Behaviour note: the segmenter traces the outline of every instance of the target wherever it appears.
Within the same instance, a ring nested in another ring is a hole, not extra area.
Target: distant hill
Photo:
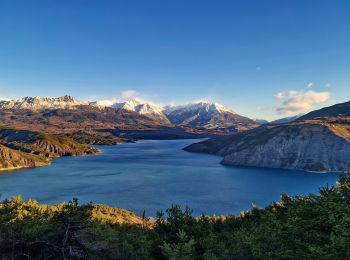
[[[262,124],[266,124],[270,122],[269,121],[264,119],[254,118],[252,118],[252,120],[262,125]]]
[[[287,117],[282,118],[269,122],[269,124],[274,125],[282,124],[292,122],[298,119],[304,115],[305,114],[298,114],[298,115]]]
[[[31,129],[39,131],[43,131],[49,133],[69,133],[81,130],[82,131],[95,131],[101,129],[144,129],[162,126],[168,126],[171,124],[162,123],[144,116],[138,114],[138,113],[122,109],[109,108],[109,107],[103,109],[92,106],[85,105],[81,105],[70,109],[47,109],[38,111],[34,111],[26,109],[0,109],[0,126],[8,126],[25,129]]]
[[[344,102],[346,103],[342,103],[316,110],[304,115],[299,118],[300,121],[304,120],[317,119],[323,120],[333,118],[344,118],[342,119],[349,117],[350,119],[350,102]]]

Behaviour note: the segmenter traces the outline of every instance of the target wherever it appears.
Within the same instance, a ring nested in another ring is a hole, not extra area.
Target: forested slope
[[[23,202],[18,196],[0,203],[0,254],[3,259],[350,259],[350,177],[347,175],[340,178],[336,186],[322,187],[319,195],[300,196],[292,197],[283,194],[280,201],[272,204],[263,209],[259,209],[253,206],[249,212],[242,212],[237,216],[209,216],[193,217],[189,209],[181,210],[180,206],[173,206],[164,214],[160,212],[155,220],[136,216],[131,212],[102,205],[78,205],[76,199],[69,203],[53,206],[41,205],[34,201]]]

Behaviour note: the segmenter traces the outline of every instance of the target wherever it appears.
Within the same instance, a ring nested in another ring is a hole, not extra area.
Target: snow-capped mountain
[[[237,114],[231,110],[217,103],[200,102],[187,105],[173,107],[169,106],[164,108],[164,112],[167,116],[170,122],[177,125],[208,129],[227,129],[232,132],[250,129],[258,126],[259,124],[250,119]]]
[[[180,111],[178,110],[185,111],[191,111],[203,109],[207,111],[208,112],[216,111],[219,112],[225,112],[234,113],[233,111],[227,108],[222,105],[217,103],[201,102],[196,102],[198,103],[193,103],[185,105],[172,106],[170,105],[166,106],[163,108],[163,112],[168,115],[169,114],[175,111]]]
[[[116,103],[111,107],[123,109],[136,112],[149,118],[165,122],[169,122],[168,118],[166,116],[163,112],[163,107],[159,105],[152,103],[148,102],[138,98],[135,98],[129,101],[118,103]]]
[[[55,109],[69,109],[81,105],[87,105],[90,103],[86,102],[77,100],[70,96],[66,95],[61,97],[56,98],[42,97],[25,97],[20,99],[14,100],[6,100],[0,101],[0,109],[28,109],[32,110]]]
[[[55,109],[73,109],[83,105],[80,109],[84,110],[84,107],[88,106],[100,109],[103,109],[107,107],[135,112],[152,120],[157,121],[162,124],[166,123],[168,126],[171,122],[173,125],[210,130],[225,130],[232,132],[250,129],[259,125],[259,124],[248,118],[239,115],[220,104],[205,102],[192,103],[187,105],[173,106],[162,106],[137,98],[123,102],[117,102],[113,100],[81,101],[67,95],[58,98],[44,97],[26,97],[16,100],[4,100],[0,101],[0,109],[27,109],[35,111]]]

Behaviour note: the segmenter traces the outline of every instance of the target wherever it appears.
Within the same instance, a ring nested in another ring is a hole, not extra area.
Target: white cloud
[[[140,95],[139,94],[137,91],[133,90],[126,90],[121,93],[121,97],[124,99],[129,99],[134,98]]]
[[[10,99],[6,98],[0,96],[0,101],[10,101]]]
[[[305,91],[292,91],[294,90],[286,92],[280,92],[275,95],[274,94],[275,98],[284,100],[282,104],[276,108],[277,114],[294,114],[309,111],[314,107],[311,105],[318,103],[322,103],[326,101],[330,98],[330,92],[316,92],[311,90]]]
[[[309,82],[307,85],[307,88],[311,88],[315,85],[314,84],[313,82]]]

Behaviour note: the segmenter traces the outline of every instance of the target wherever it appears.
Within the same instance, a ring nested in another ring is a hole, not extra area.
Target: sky
[[[19,98],[25,96],[60,96],[68,94],[82,100],[143,98],[161,104],[182,104],[201,100],[221,103],[240,114],[254,118],[273,119],[306,112],[318,108],[350,100],[350,0],[325,1],[321,0],[244,0],[240,1],[230,0],[127,0],[123,1],[89,0],[21,0],[0,0],[0,98]]]

